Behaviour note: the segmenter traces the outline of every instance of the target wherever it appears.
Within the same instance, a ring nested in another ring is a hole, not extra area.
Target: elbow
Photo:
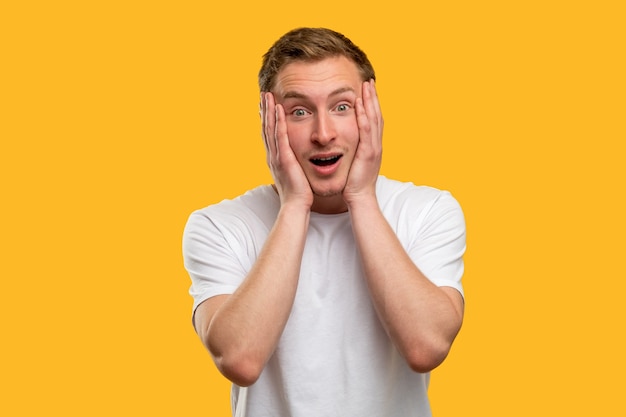
[[[216,355],[212,353],[216,366],[223,375],[233,383],[241,387],[247,387],[254,384],[260,376],[263,370],[265,365],[262,361],[256,360],[248,355]]]
[[[221,374],[233,383],[241,387],[247,387],[255,383],[260,376],[265,366],[265,362],[257,352],[257,355],[252,347],[239,344],[224,344],[217,342],[223,339],[217,335],[213,334],[208,328],[202,335],[203,343],[209,352],[217,368]]]
[[[438,367],[446,359],[451,347],[451,342],[442,341],[437,343],[436,342],[425,344],[416,345],[410,349],[407,350],[404,356],[408,365],[414,372],[421,373],[427,373]]]
[[[432,371],[444,362],[448,355],[456,338],[460,329],[462,318],[452,326],[435,331],[424,333],[417,337],[410,343],[405,344],[402,350],[404,358],[412,370],[419,373],[426,373]]]

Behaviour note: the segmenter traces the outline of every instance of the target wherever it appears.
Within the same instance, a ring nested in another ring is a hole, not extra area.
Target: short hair
[[[264,55],[261,68],[258,75],[260,91],[265,92],[270,91],[274,85],[277,75],[283,67],[293,62],[301,61],[316,62],[331,57],[344,56],[355,63],[364,81],[375,79],[375,73],[372,65],[364,52],[349,39],[341,33],[325,28],[297,28],[288,32],[278,39]]]

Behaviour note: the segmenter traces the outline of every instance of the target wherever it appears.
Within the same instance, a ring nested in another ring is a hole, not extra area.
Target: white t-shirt
[[[397,351],[382,327],[371,302],[352,232],[349,213],[330,215],[311,213],[296,297],[291,313],[276,350],[256,383],[246,389],[233,385],[232,394],[233,415],[251,417],[315,417],[330,416],[353,417],[422,417],[431,416],[427,393],[429,375],[413,372]],[[227,200],[194,212],[190,217],[184,232],[183,247],[185,265],[192,279],[190,293],[194,299],[193,309],[210,297],[234,292],[254,263],[276,218],[280,205],[278,197],[271,186],[261,186],[233,200]],[[462,295],[463,256],[465,249],[465,222],[460,206],[448,192],[395,181],[379,176],[377,194],[380,208],[408,254],[425,276],[437,285],[456,288]]]

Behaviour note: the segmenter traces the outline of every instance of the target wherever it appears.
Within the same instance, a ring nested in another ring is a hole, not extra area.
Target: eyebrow
[[[300,99],[307,99],[306,95],[296,91],[288,91],[281,97],[284,99],[289,99],[293,98]],[[331,97],[342,94],[346,92],[353,92],[354,94],[354,89],[350,87],[342,87],[332,91],[329,95],[329,97]]]

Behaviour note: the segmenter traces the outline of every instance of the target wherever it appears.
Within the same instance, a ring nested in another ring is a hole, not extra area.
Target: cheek
[[[291,124],[287,123],[287,133],[290,145],[297,159],[301,160],[301,154],[307,150],[306,147],[309,142],[306,129],[304,128],[302,124]]]
[[[358,143],[359,137],[359,130],[356,118],[346,118],[346,120],[341,123],[339,128],[341,136],[351,143]]]
[[[301,123],[287,123],[287,134],[291,143],[293,144],[302,141],[307,135],[307,130],[305,124]]]

